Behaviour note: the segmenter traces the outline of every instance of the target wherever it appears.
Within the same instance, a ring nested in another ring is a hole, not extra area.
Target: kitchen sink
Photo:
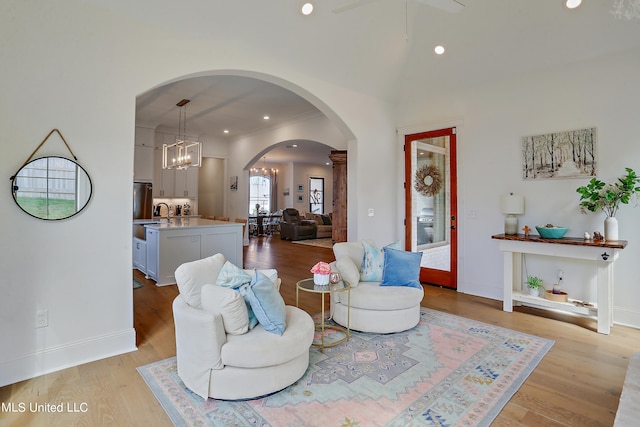
[[[149,220],[140,219],[138,220],[134,220],[134,225],[139,225],[158,224],[167,224],[170,222],[167,220],[153,220],[149,219]]]
[[[135,220],[133,227],[133,235],[134,237],[142,240],[146,240],[145,225],[154,224],[168,224],[170,221],[152,220]]]

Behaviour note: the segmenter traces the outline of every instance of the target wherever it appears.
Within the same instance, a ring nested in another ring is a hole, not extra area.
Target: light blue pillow
[[[258,323],[258,320],[250,304],[249,300],[247,296],[247,290],[250,286],[250,283],[246,283],[236,289],[243,297],[247,308],[249,327],[249,329],[253,329]]]
[[[383,276],[381,286],[401,286],[412,287],[422,289],[422,286],[419,281],[420,265],[422,255],[421,251],[416,253],[392,249],[384,247],[384,261]]]
[[[246,288],[248,288],[252,279],[251,276],[242,269],[234,265],[233,263],[226,261],[221,270],[216,281],[216,285],[237,290],[243,297],[247,306],[249,322],[249,329],[253,329],[258,324],[258,320],[255,314],[252,310],[246,295]]]
[[[241,269],[230,262],[226,261],[221,270],[216,280],[216,285],[229,288],[236,289],[242,286],[251,282],[251,276]]]
[[[363,240],[362,243],[364,250],[364,254],[361,266],[360,281],[367,282],[381,281],[382,280],[384,261],[384,255],[383,250],[376,247]],[[394,249],[402,249],[400,241],[397,241],[384,247]]]
[[[270,279],[261,272],[256,270],[255,276],[246,290],[246,297],[260,324],[262,324],[265,330],[278,335],[282,335],[286,327],[286,309],[284,300]]]

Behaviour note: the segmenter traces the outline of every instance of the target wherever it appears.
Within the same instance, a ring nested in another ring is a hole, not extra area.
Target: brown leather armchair
[[[286,239],[293,240],[313,239],[316,238],[317,228],[315,221],[301,219],[298,210],[293,208],[288,208],[283,211],[283,215],[280,224],[280,235],[282,240]]]

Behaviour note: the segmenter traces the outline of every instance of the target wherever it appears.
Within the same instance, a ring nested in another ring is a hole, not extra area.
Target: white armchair
[[[365,254],[365,249],[362,242],[343,242],[334,244],[333,249],[336,260],[332,265],[332,269],[340,273],[343,279],[351,285],[350,306],[350,314],[347,299],[347,293],[331,293],[331,314],[334,321],[341,325],[346,326],[350,317],[350,328],[357,331],[377,333],[389,333],[398,332],[410,329],[417,325],[420,319],[420,304],[424,295],[424,291],[421,286],[381,286],[381,279],[375,280],[361,280],[363,258]],[[410,276],[416,272],[407,267],[406,276]]]
[[[188,388],[205,399],[209,397],[229,400],[253,398],[278,391],[297,381],[305,372],[309,363],[309,351],[314,335],[314,322],[306,312],[291,306],[284,307],[286,314],[286,327],[281,335],[269,332],[261,323],[248,330],[247,307],[242,296],[237,290],[215,285],[216,279],[225,263],[224,255],[217,254],[211,257],[181,265],[176,271],[176,279],[180,292],[173,303],[176,338],[177,364],[178,374]],[[281,282],[275,270],[259,270],[269,277],[278,290]],[[252,271],[244,270],[249,275]]]

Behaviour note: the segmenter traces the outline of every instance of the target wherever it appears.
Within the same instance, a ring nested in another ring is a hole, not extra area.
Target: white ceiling
[[[635,55],[640,45],[640,20],[618,20],[611,13],[613,0],[587,0],[576,10],[565,9],[562,0],[459,0],[466,6],[458,13],[450,13],[429,5],[443,0],[324,0],[317,2],[315,11],[309,18],[299,14],[299,1],[236,0],[232,1],[166,0],[84,0],[157,28],[186,42],[192,39],[205,40],[265,61],[285,64],[296,71],[327,82],[401,105],[422,98],[445,94],[532,74],[610,53],[628,50]],[[230,130],[229,139],[238,138],[306,115],[319,114],[313,106],[288,91],[268,83],[240,77],[217,76],[197,78],[160,87],[138,97],[137,120],[176,128],[178,119],[176,103],[183,98],[192,99],[188,107],[188,129],[218,136],[225,127]],[[436,44],[443,44],[447,51],[440,57],[432,52]],[[267,124],[261,119],[265,113],[272,118]],[[343,8],[353,2],[362,3],[354,8]],[[178,21],[189,25],[176,25]]]
[[[279,86],[253,78],[238,76],[202,76],[174,82],[152,90],[138,97],[136,104],[136,123],[152,127],[161,126],[176,132],[180,124],[180,107],[175,105],[184,98],[190,101],[186,106],[186,135],[198,137],[205,134],[216,139],[226,139],[232,141],[304,118],[316,116],[321,114],[313,105],[297,95]],[[275,148],[268,153],[265,161],[281,163],[288,162],[326,164],[331,148],[317,141],[290,141]]]

